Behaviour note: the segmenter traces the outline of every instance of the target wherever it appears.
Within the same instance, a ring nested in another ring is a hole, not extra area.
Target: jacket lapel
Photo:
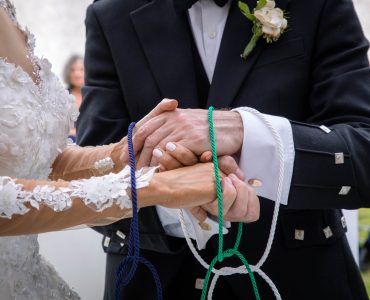
[[[181,107],[197,107],[198,103],[193,59],[192,54],[190,36],[185,17],[176,13],[173,7],[172,0],[155,0],[148,3],[131,13],[131,18],[135,29],[145,54],[146,58],[163,97],[179,99]]]
[[[258,42],[255,48],[246,60],[242,59],[240,56],[252,36],[252,28],[253,24],[243,16],[238,7],[238,1],[234,0],[233,1],[226,24],[219,52],[214,75],[210,89],[207,105],[213,105],[220,108],[224,108],[230,106],[237,95],[240,88],[266,45],[266,42],[261,38]],[[276,0],[277,7],[284,10],[287,4],[291,0]],[[244,0],[249,6],[251,10],[256,6],[256,1],[250,0]]]

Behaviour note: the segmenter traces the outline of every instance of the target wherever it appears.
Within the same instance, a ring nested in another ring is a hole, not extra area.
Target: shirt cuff
[[[199,224],[198,220],[186,209],[183,210],[185,225],[188,231],[190,238],[196,241],[197,247],[199,251],[205,248],[206,244],[211,237],[218,234],[218,222],[209,217],[204,221],[208,226],[207,230],[203,229]],[[178,214],[180,209],[167,208],[160,206],[156,206],[157,213],[166,234],[170,236],[181,238],[185,237],[181,227]],[[224,222],[223,230],[223,234],[227,234],[228,232],[227,228],[231,227],[231,222]]]
[[[280,164],[278,146],[271,131],[259,117],[242,107],[234,110],[240,114],[243,122],[244,130],[244,135],[243,144],[240,156],[240,167],[246,175],[247,181],[257,179],[263,184],[259,187],[255,187],[256,195],[275,201],[277,200],[277,196],[279,180]],[[264,114],[264,116],[271,124],[280,135],[283,146],[284,160],[284,175],[281,204],[287,205],[292,178],[295,154],[294,143],[292,129],[290,122],[285,118]]]

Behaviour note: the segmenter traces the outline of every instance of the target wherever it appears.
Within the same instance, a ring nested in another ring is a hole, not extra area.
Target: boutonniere
[[[243,57],[245,60],[252,51],[256,45],[257,41],[262,37],[266,40],[267,43],[271,43],[278,40],[284,31],[287,27],[287,22],[284,11],[279,8],[275,7],[276,5],[274,0],[259,0],[256,7],[251,11],[247,4],[239,0],[239,7],[244,16],[249,20],[253,22],[253,27],[252,29],[253,35],[251,39],[244,50],[243,54],[241,54],[242,59]]]

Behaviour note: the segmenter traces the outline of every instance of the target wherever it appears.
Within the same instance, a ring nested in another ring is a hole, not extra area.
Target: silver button
[[[347,227],[347,225],[346,220],[344,216],[342,216],[341,219],[341,223],[343,228],[346,229]]]
[[[124,245],[124,243],[120,243],[120,246],[123,247]]]
[[[210,39],[215,39],[217,35],[217,32],[215,31],[213,31],[208,34],[208,35]]]
[[[348,195],[349,191],[350,193],[351,187],[349,186],[342,186],[338,194],[341,195]]]
[[[331,131],[329,128],[324,125],[322,125],[321,124],[320,129],[326,133],[330,133]]]
[[[204,285],[204,279],[197,278],[199,279],[196,279],[195,285],[195,289],[197,289],[202,290]]]
[[[304,230],[295,229],[295,239],[298,240],[302,240],[300,241],[304,240]]]
[[[110,239],[111,240],[109,237],[105,237],[104,240],[104,247],[108,247],[110,243]]]
[[[118,230],[117,229],[116,234],[117,236],[124,240],[126,237],[126,235],[122,232]]]
[[[335,164],[344,164],[344,154],[342,153],[335,153]]]
[[[329,226],[325,228],[324,227],[323,231],[326,238],[328,239],[333,236],[333,234],[331,229]]]

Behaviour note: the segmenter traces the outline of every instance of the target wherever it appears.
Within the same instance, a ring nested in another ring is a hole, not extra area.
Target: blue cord
[[[141,263],[145,265],[151,272],[156,285],[157,295],[157,300],[162,300],[163,296],[161,284],[159,276],[153,264],[146,259],[140,256],[140,244],[139,231],[138,214],[137,201],[136,178],[135,169],[136,171],[136,165],[133,145],[132,140],[132,133],[136,123],[134,122],[130,124],[128,131],[128,148],[130,164],[132,207],[132,220],[130,226],[130,231],[128,247],[128,254],[122,261],[117,269],[116,290],[116,300],[120,300],[121,292],[120,285],[127,286],[131,282],[137,270],[138,264]],[[128,273],[126,272],[129,265],[131,267]],[[125,278],[123,274],[127,274]]]

